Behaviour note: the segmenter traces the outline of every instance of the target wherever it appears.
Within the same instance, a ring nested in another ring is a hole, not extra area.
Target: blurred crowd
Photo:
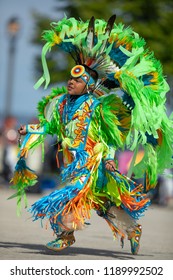
[[[47,141],[44,148],[44,157],[47,159],[43,161],[43,151],[41,145],[35,149],[32,153],[30,152],[26,161],[28,166],[35,171],[39,178],[38,182],[35,186],[28,189],[28,192],[33,193],[39,193],[48,189],[56,188],[58,177],[60,170],[59,163],[61,167],[62,161],[62,156],[61,152],[57,153],[59,143],[56,142],[56,138],[48,137]],[[9,187],[10,185],[9,183],[13,175],[13,174],[17,160],[18,150],[19,152],[18,141],[19,136],[17,131],[19,127],[19,124],[17,118],[13,116],[9,116],[3,119],[0,129],[0,184]],[[158,184],[154,191],[152,191],[150,195],[152,202],[162,206],[173,206],[173,185],[172,170],[166,170],[166,176],[160,176],[158,179]],[[119,165],[118,167],[120,172],[127,175],[130,164],[134,153],[130,151],[118,152],[116,156],[118,159]],[[138,163],[143,156],[143,152],[139,151],[136,158],[136,163]],[[38,123],[38,121],[35,117],[34,119],[30,119],[27,123]],[[142,179],[137,180],[143,184]]]

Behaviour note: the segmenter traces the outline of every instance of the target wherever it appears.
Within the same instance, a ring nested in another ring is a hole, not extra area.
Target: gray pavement
[[[23,208],[21,217],[17,217],[16,212],[16,199],[7,200],[8,197],[13,194],[13,191],[8,189],[8,187],[0,187],[0,259],[3,260],[117,260],[173,260],[173,207],[162,207],[155,205],[151,205],[145,216],[141,218],[140,222],[143,227],[143,233],[141,239],[141,244],[139,253],[137,256],[133,256],[130,252],[130,245],[128,240],[126,240],[124,248],[122,249],[118,240],[114,240],[111,232],[106,222],[93,212],[90,220],[91,224],[85,230],[76,232],[76,241],[73,246],[58,253],[49,250],[44,246],[47,242],[54,239],[52,232],[48,224],[44,223],[42,228],[39,221],[33,222],[27,210]],[[46,193],[42,194],[28,194],[28,204],[30,205]],[[48,226],[47,230],[44,228]]]

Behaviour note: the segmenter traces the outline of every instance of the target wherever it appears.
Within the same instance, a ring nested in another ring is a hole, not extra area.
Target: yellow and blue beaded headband
[[[78,77],[82,79],[89,87],[91,87],[95,86],[95,81],[88,72],[85,71],[85,67],[82,65],[78,65],[74,66],[71,70],[71,76],[75,78],[79,78]]]

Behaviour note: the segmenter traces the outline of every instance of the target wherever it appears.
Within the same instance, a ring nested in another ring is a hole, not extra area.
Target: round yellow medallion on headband
[[[78,65],[74,66],[71,70],[71,76],[76,78],[81,76],[85,71],[85,70],[84,66],[80,65]]]

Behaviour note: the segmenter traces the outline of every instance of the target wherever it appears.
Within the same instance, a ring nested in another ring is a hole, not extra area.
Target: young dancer
[[[36,176],[25,164],[25,158],[29,150],[39,144],[43,143],[47,134],[56,135],[61,144],[63,152],[63,164],[61,176],[61,182],[56,190],[35,202],[29,210],[32,214],[34,220],[41,219],[49,219],[52,228],[56,235],[56,239],[47,244],[47,248],[58,251],[64,249],[75,242],[74,231],[83,229],[93,210],[108,223],[115,237],[120,237],[122,247],[126,236],[130,241],[132,254],[137,254],[142,230],[138,220],[148,207],[150,203],[147,193],[156,186],[158,174],[163,173],[165,169],[172,167],[172,149],[173,137],[171,133],[172,122],[165,113],[165,95],[168,90],[168,86],[163,76],[160,63],[144,47],[144,40],[140,39],[131,29],[123,29],[121,25],[115,25],[115,16],[111,16],[107,23],[103,20],[96,20],[92,17],[90,21],[84,22],[78,21],[73,18],[63,20],[54,25],[54,29],[45,33],[44,37],[47,41],[43,49],[42,57],[44,74],[37,83],[36,88],[45,81],[47,87],[49,80],[49,75],[45,59],[45,53],[55,44],[72,55],[76,64],[71,71],[69,80],[67,84],[67,88],[53,89],[51,94],[42,100],[38,105],[40,125],[25,125],[19,128],[19,133],[26,136],[21,146],[19,158],[13,180],[17,190],[18,202],[25,193],[25,188],[35,182]],[[118,171],[118,162],[116,158],[116,152],[125,148],[135,151],[127,177]],[[135,157],[139,148],[143,148],[144,155],[139,163],[135,165]],[[143,185],[139,185],[131,178],[132,173],[134,178],[145,178]]]

